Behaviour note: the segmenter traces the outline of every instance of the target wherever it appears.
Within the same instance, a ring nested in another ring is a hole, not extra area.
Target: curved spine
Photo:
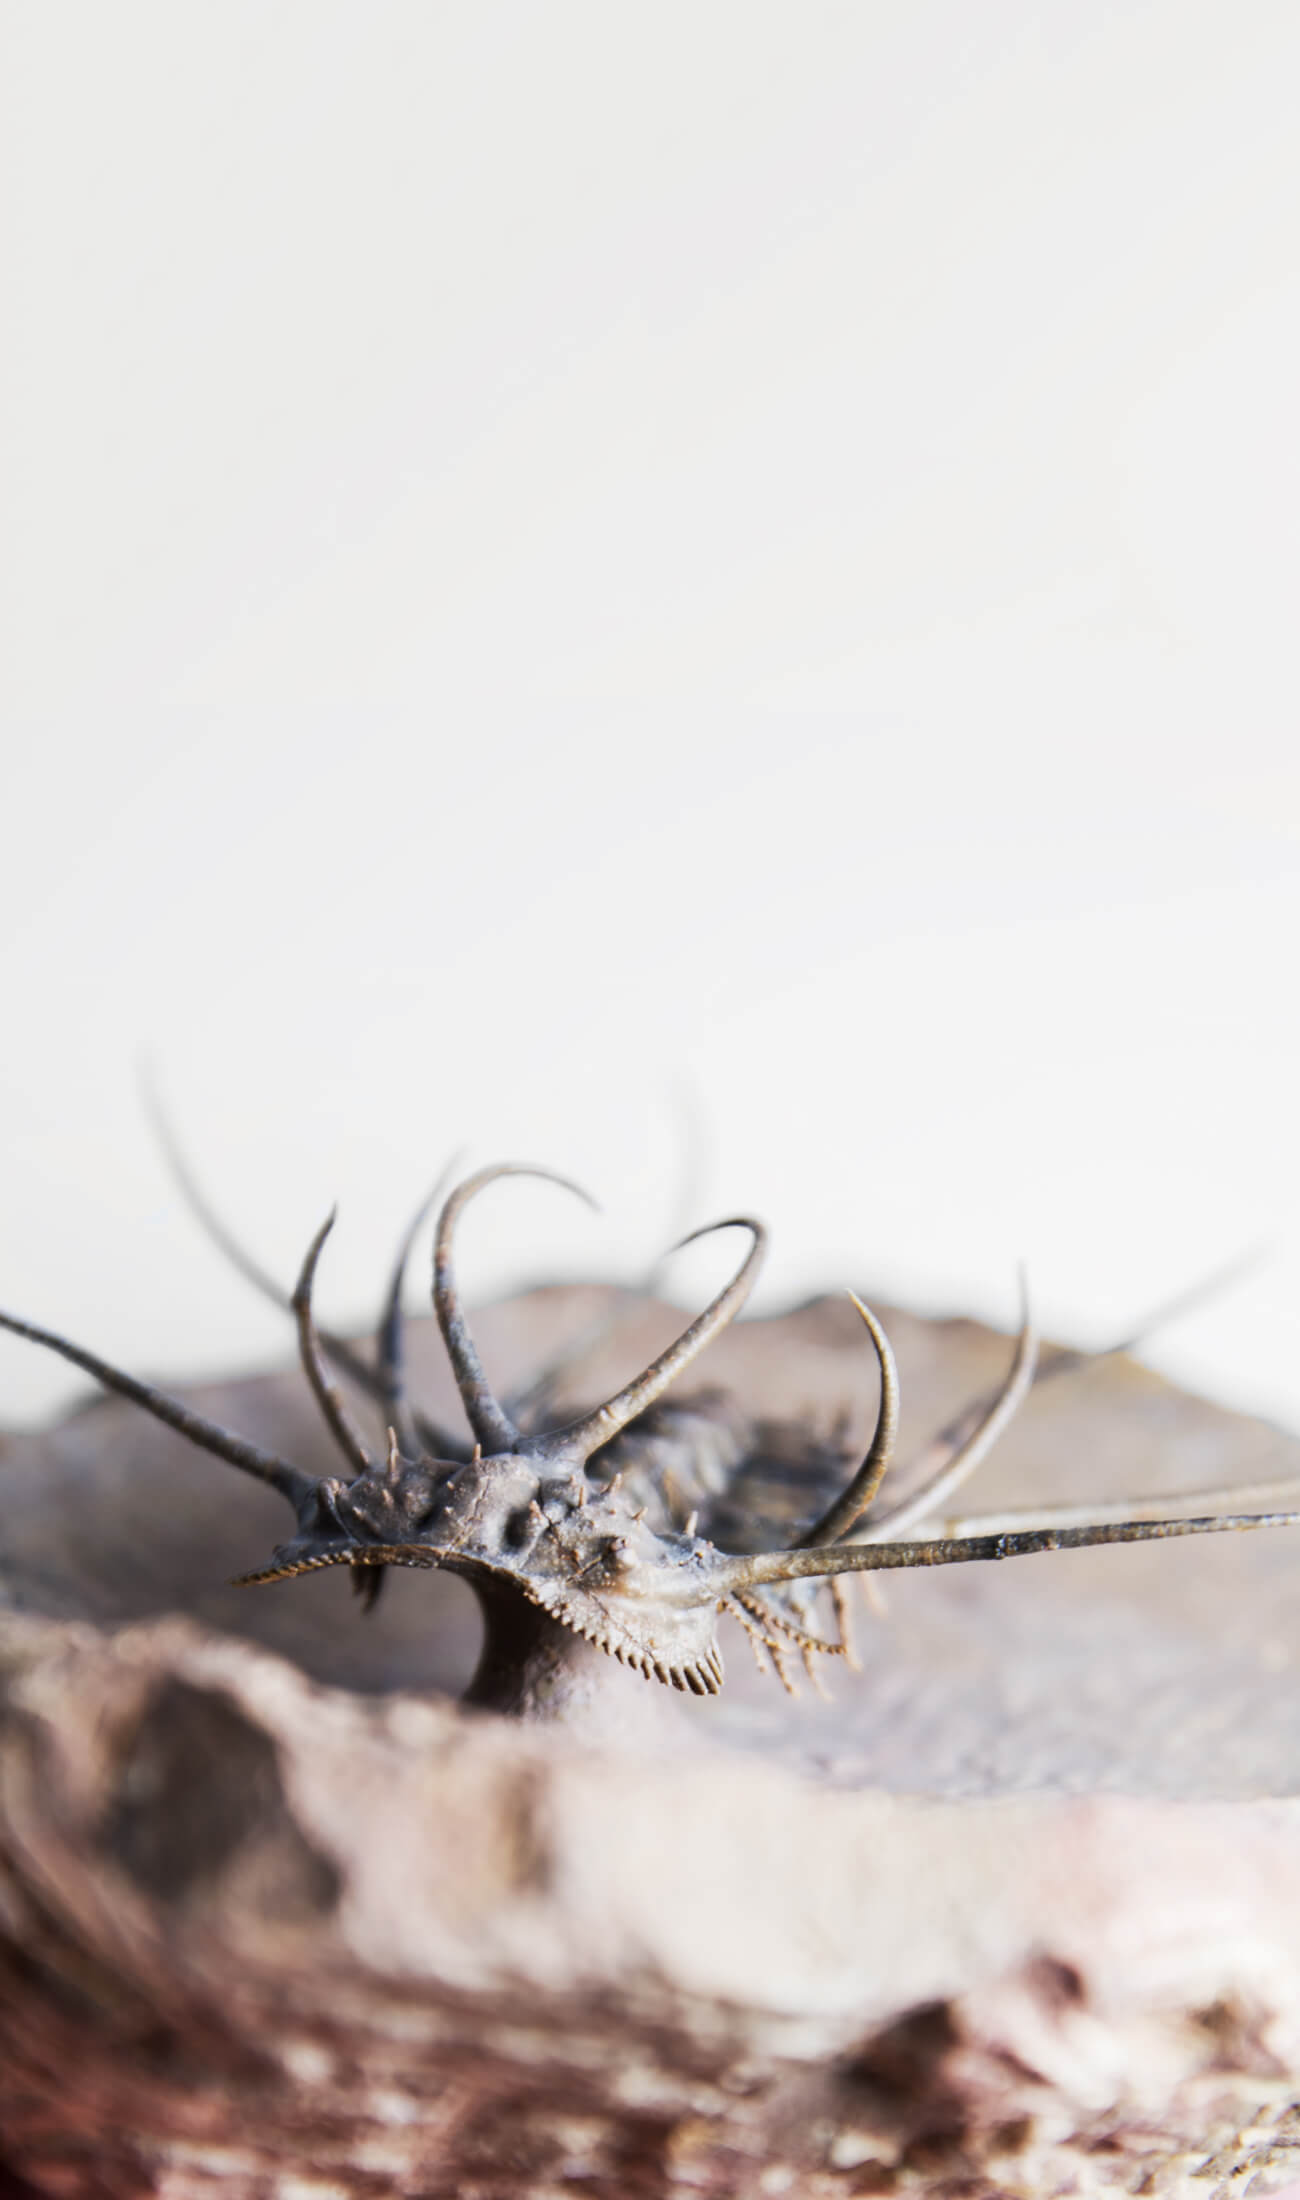
[[[347,1412],[339,1388],[329,1379],[312,1313],[312,1294],[317,1263],[324,1245],[335,1224],[337,1211],[333,1209],[309,1245],[291,1300],[298,1330],[300,1355],[304,1372],[330,1431],[357,1476],[369,1473],[372,1463],[360,1435]]]
[[[751,1231],[753,1242],[736,1275],[686,1330],[637,1377],[604,1404],[576,1422],[544,1437],[528,1439],[519,1447],[529,1456],[581,1464],[648,1408],[740,1310],[749,1296],[766,1251],[767,1237],[763,1225],[751,1217],[730,1217],[690,1233],[674,1251],[718,1230],[736,1226]]]
[[[900,1502],[876,1516],[855,1540],[874,1541],[887,1537],[893,1540],[928,1516],[963,1484],[992,1448],[1034,1385],[1037,1365],[1038,1341],[1028,1304],[1027,1286],[1021,1273],[1021,1326],[1012,1363],[1002,1388],[953,1455],[925,1484]]]
[[[405,1326],[402,1302],[407,1272],[417,1233],[444,1191],[462,1156],[458,1154],[445,1166],[406,1226],[394,1260],[375,1341],[375,1386],[387,1425],[396,1429],[401,1449],[414,1457],[420,1451],[428,1434],[436,1439],[430,1447],[434,1456],[449,1456],[437,1450],[437,1434],[409,1405],[405,1379]]]
[[[523,1164],[499,1164],[481,1170],[453,1190],[440,1213],[435,1240],[433,1298],[435,1311],[459,1393],[476,1440],[488,1454],[514,1451],[521,1447],[521,1434],[489,1386],[463,1312],[453,1267],[453,1251],[456,1227],[465,1206],[487,1186],[508,1176],[529,1176],[552,1182],[570,1191],[594,1209],[597,1203],[579,1186],[550,1170]]]
[[[849,1486],[824,1514],[796,1543],[794,1548],[807,1548],[837,1541],[846,1535],[872,1504],[892,1458],[899,1418],[899,1384],[895,1358],[882,1326],[867,1306],[851,1290],[848,1295],[866,1326],[877,1354],[880,1374],[880,1398],[875,1430],[868,1453]]]
[[[262,1296],[282,1312],[293,1312],[292,1294],[247,1249],[219,1213],[200,1182],[150,1079],[143,1086],[146,1109],[173,1179],[203,1232],[244,1279]],[[329,1356],[357,1387],[381,1406],[388,1420],[394,1419],[390,1366],[393,1292],[400,1289],[415,1233],[460,1160],[459,1154],[446,1165],[404,1234],[384,1305],[374,1367],[346,1339],[327,1329],[316,1332]],[[402,1402],[398,1410],[407,1423],[406,1438],[435,1458],[468,1459],[470,1449],[460,1438],[443,1429],[418,1409],[407,1412]]]

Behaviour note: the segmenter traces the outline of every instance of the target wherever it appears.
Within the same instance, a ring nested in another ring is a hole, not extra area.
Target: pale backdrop
[[[466,1229],[465,1276],[479,1295],[547,1273],[634,1272],[682,1217],[756,1207],[777,1232],[765,1303],[837,1284],[1010,1321],[1021,1254],[1047,1324],[1092,1340],[1231,1254],[1268,1240],[1272,1257],[1216,1308],[1168,1332],[1158,1361],[1212,1392],[1300,1420],[1300,1201],[1296,957],[1300,900],[1299,12],[1289,0],[883,0],[846,3],[223,0],[11,1],[3,15],[6,750],[0,878],[0,1301],[145,1369],[181,1374],[275,1358],[285,1326],[224,1271],[182,1213],[139,1109],[135,1061],[147,1049],[213,1189],[262,1255],[286,1274],[333,1197],[344,1206],[321,1292],[336,1319],[365,1310],[407,1207],[455,1144],[577,1172],[607,1201],[603,1225],[546,1188],[502,1188]],[[0,1350],[0,1422],[44,1411],[79,1388],[69,1370],[9,1341]],[[734,1239],[682,1260],[673,1287],[689,1300],[719,1276]]]

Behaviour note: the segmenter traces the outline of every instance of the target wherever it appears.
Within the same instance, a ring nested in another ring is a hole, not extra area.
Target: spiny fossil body
[[[275,1487],[293,1507],[296,1530],[246,1582],[268,1584],[343,1564],[369,1606],[390,1567],[445,1568],[468,1579],[487,1621],[484,1650],[468,1701],[526,1715],[566,1716],[590,1697],[594,1676],[621,1666],[695,1696],[716,1694],[724,1678],[716,1626],[726,1613],[788,1686],[795,1655],[816,1680],[818,1656],[853,1656],[843,1581],[851,1575],[1012,1557],[1067,1547],[1300,1523],[1300,1512],[1218,1513],[1191,1518],[1083,1517],[1073,1509],[1032,1527],[964,1521],[964,1531],[911,1539],[908,1531],[933,1520],[996,1440],[1036,1378],[1079,1360],[1059,1351],[1040,1365],[1027,1312],[1003,1387],[975,1403],[936,1440],[920,1487],[889,1507],[875,1503],[895,1445],[899,1387],[890,1344],[870,1308],[854,1298],[879,1366],[881,1403],[867,1456],[848,1476],[842,1442],[798,1432],[777,1439],[765,1460],[736,1402],[714,1395],[677,1405],[662,1395],[745,1304],[766,1249],[763,1226],[743,1216],[710,1227],[746,1229],[752,1242],[730,1283],[650,1366],[605,1402],[558,1428],[531,1426],[548,1405],[548,1382],[536,1385],[526,1407],[501,1403],[490,1388],[464,1315],[452,1265],[456,1230],[465,1205],[500,1177],[534,1174],[577,1190],[547,1171],[506,1164],[479,1172],[453,1190],[442,1207],[435,1238],[433,1304],[472,1435],[472,1446],[432,1423],[406,1399],[400,1300],[415,1224],[398,1258],[372,1363],[317,1330],[311,1306],[316,1269],[333,1216],[312,1241],[292,1299],[304,1372],[349,1471],[343,1477],[313,1477],[56,1334],[1,1313],[0,1324],[56,1351],[212,1453]],[[382,1409],[387,1446],[369,1449],[329,1369],[339,1363]],[[782,1512],[784,1544],[770,1547]]]

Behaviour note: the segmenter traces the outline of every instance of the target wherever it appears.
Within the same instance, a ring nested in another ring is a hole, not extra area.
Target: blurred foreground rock
[[[243,1593],[222,1586],[282,1532],[280,1503],[119,1404],[98,1401],[44,1434],[9,1438],[0,1454],[6,1615],[0,1623],[0,2161],[14,2188],[72,2196],[465,2196],[937,2193],[1272,2192],[1300,2174],[1300,2034],[1300,1550],[1286,1532],[1053,1556],[890,1581],[888,1621],[862,1617],[863,1674],[832,1673],[833,1703],[789,1702],[732,1641],[723,1698],[678,1703],[655,1741],[615,1751],[457,1710],[477,1631],[469,1596],[441,1577],[400,1576],[364,1621],[339,1574]],[[1300,1445],[1118,1361],[1044,1387],[978,1483],[980,1506],[1300,1473]],[[871,1414],[871,1374],[853,1311],[828,1301],[720,1339],[705,1372],[762,1411]],[[904,1451],[1005,1365],[1006,1341],[973,1326],[890,1316],[907,1400]],[[205,1410],[311,1465],[325,1463],[314,1413],[295,1375],[196,1391]],[[534,1292],[480,1317],[485,1359],[504,1381],[530,1367],[593,1312],[595,1293]],[[674,1323],[650,1305],[583,1376],[593,1394],[644,1361]],[[452,1410],[430,1340],[421,1336],[425,1396]]]

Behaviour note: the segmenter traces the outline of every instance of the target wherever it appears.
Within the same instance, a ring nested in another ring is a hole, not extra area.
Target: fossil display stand
[[[699,1702],[622,1673],[629,1713],[592,1732],[525,1727],[454,1703],[474,1667],[477,1619],[465,1585],[436,1574],[401,1574],[363,1618],[341,1570],[252,1591],[226,1587],[283,1533],[281,1502],[117,1401],[96,1399],[49,1431],[10,1437],[0,1449],[0,2190],[91,2200],[272,2200],[700,2195],[1272,2193],[1300,2175],[1300,1538],[1295,1530],[1074,1552],[890,1578],[885,1615],[859,1608],[860,1673],[833,1667],[829,1700],[787,1698],[730,1633],[723,1695]],[[1114,1358],[1041,1388],[978,1477],[980,1507],[1257,1480],[1300,1472],[1300,1442],[1178,1392],[1130,1361]],[[728,1331],[682,1388],[722,1384],[759,1412],[827,1418],[842,1404],[869,1434],[876,1380],[853,1308],[830,1300]],[[901,1364],[907,1447],[1006,1370],[1007,1341],[969,1323],[930,1323],[884,1310]],[[203,1410],[320,1472],[333,1463],[298,1373],[194,1390]],[[504,1381],[524,1374],[599,1310],[596,1290],[533,1291],[478,1318],[484,1358]],[[672,1336],[680,1317],[646,1302],[582,1375],[599,1396]],[[450,1418],[453,1394],[435,1340],[420,1327],[412,1338],[422,1393]]]

